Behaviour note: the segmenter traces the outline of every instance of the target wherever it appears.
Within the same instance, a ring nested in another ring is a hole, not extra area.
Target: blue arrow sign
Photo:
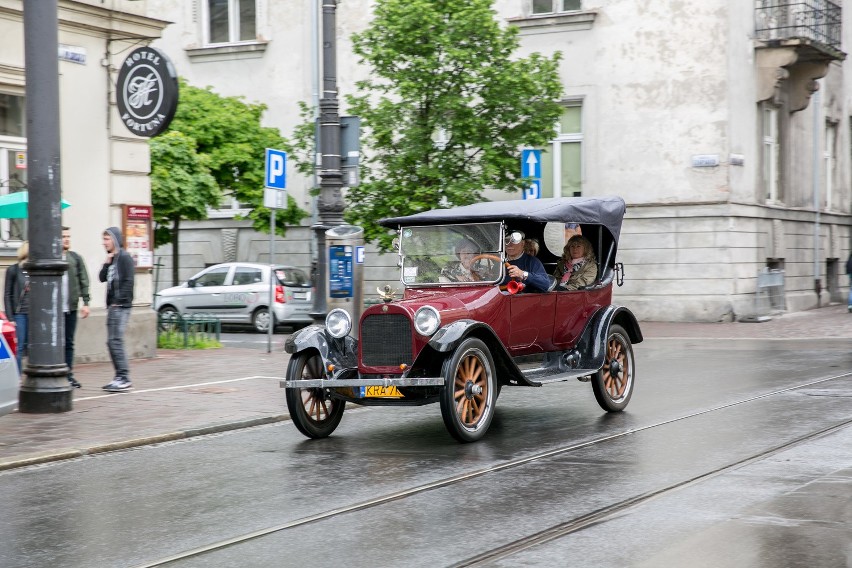
[[[541,199],[541,150],[530,149],[522,150],[521,163],[521,177],[528,178],[532,178],[529,186],[523,190],[523,199]]]
[[[273,189],[277,189],[281,190],[286,189],[286,152],[279,150],[267,148],[265,152],[265,187]]]
[[[541,150],[531,149],[522,150],[521,165],[521,171],[522,177],[527,177],[541,179]]]

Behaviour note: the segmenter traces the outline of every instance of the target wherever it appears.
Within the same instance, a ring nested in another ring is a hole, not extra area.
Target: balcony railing
[[[840,50],[841,46],[841,7],[828,0],[756,0],[755,20],[757,38],[761,40],[806,39]]]

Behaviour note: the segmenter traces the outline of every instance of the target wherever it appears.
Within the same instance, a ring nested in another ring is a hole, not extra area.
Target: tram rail
[[[196,548],[141,564],[136,568],[152,568],[177,564],[181,561],[197,557],[287,530],[335,518],[339,516],[369,509],[434,490],[462,483],[466,481],[597,445],[607,444],[626,436],[653,429],[798,390],[852,377],[852,373],[847,372],[820,378],[675,417],[582,442],[551,449],[387,494],[365,501],[329,510],[218,541]],[[819,438],[852,425],[850,418],[793,439],[684,480],[628,498],[557,524],[546,529],[449,565],[457,568],[481,566],[603,522],[653,500],[769,457],[783,451]]]

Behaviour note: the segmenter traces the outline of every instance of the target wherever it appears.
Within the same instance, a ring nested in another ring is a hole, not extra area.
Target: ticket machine
[[[351,225],[341,225],[326,231],[326,243],[328,254],[328,272],[327,305],[328,311],[338,308],[346,310],[352,318],[353,324],[352,334],[357,337],[358,329],[358,322],[363,309],[363,275],[364,235],[363,228]]]

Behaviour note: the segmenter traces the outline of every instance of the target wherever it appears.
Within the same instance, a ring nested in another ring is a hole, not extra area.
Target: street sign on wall
[[[522,150],[521,161],[521,176],[525,178],[531,178],[529,185],[524,189],[523,196],[524,199],[537,199],[541,198],[541,150],[531,149]]]

